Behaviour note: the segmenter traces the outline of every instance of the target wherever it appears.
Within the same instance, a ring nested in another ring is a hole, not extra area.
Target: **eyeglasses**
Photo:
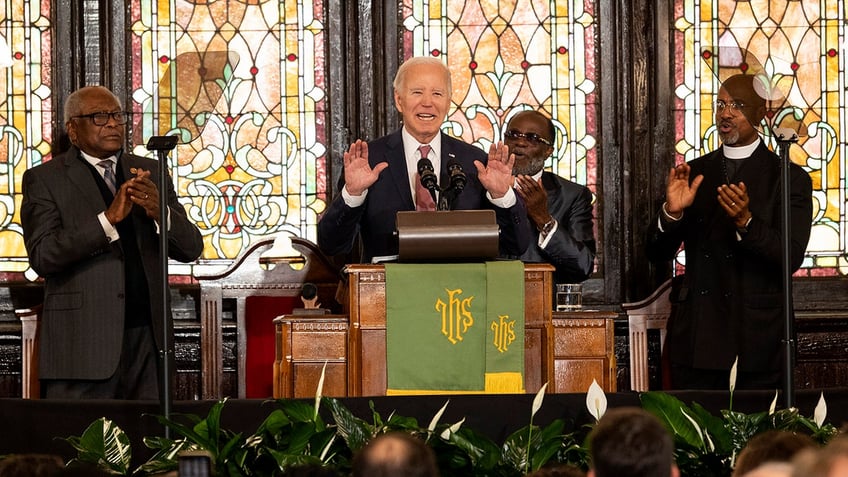
[[[745,104],[740,101],[732,100],[729,105],[732,111],[739,111],[745,108]],[[723,112],[727,108],[728,104],[723,100],[717,100],[714,105],[716,112]]]
[[[552,142],[542,137],[535,133],[523,133],[519,131],[515,130],[510,130],[505,132],[504,136],[508,139],[516,140],[522,138],[532,143],[539,144],[544,144],[548,146],[552,146]]]
[[[86,118],[91,120],[94,125],[99,126],[104,126],[108,124],[111,117],[118,125],[122,125],[126,124],[130,113],[123,111],[118,111],[116,112],[97,112],[84,115],[73,116],[72,119]]]

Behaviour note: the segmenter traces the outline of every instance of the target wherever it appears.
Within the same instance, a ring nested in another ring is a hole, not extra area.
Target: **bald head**
[[[434,454],[431,448],[418,439],[408,434],[400,432],[396,432],[379,436],[371,441],[353,459],[352,477],[438,477],[439,473]]]

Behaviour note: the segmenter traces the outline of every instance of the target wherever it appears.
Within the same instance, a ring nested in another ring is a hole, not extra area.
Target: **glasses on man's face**
[[[733,100],[729,103],[728,103],[723,100],[717,100],[714,105],[716,112],[722,112],[729,106],[733,112],[737,112],[742,110],[745,108],[745,104],[741,101]]]
[[[128,122],[129,112],[118,111],[116,112],[97,112],[84,115],[72,116],[73,119],[85,118],[91,120],[94,125],[99,126],[103,126],[107,125],[110,119],[114,120],[116,124],[123,125]]]
[[[535,133],[523,133],[519,131],[515,130],[507,130],[504,135],[506,139],[516,140],[521,138],[525,139],[529,142],[536,144],[543,144],[548,146],[552,146],[552,142],[542,137]]]

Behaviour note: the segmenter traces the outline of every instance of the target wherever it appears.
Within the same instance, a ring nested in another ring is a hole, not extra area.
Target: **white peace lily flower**
[[[325,462],[326,457],[332,446],[332,445],[336,439],[336,435],[334,434],[330,439],[322,451],[319,458],[323,462]]]
[[[691,422],[698,434],[700,441],[701,439],[702,445],[704,442],[704,435],[701,430],[699,424],[690,416],[683,410],[681,408],[681,413]]]
[[[604,392],[595,379],[593,379],[593,382],[590,386],[587,393],[586,402],[587,408],[590,414],[594,416],[596,420],[600,420],[607,410],[607,399]]]
[[[319,380],[316,391],[315,399],[314,412],[313,419],[317,417],[319,410],[320,403],[322,395],[324,383],[325,378],[326,368],[328,362],[326,359],[323,367]]]
[[[540,408],[542,404],[545,394],[548,383],[546,382],[540,389],[537,393],[534,399],[532,406],[531,414],[531,418],[535,415]]]
[[[775,390],[775,394],[772,402],[771,403],[769,410],[769,415],[773,415],[775,412],[777,404],[778,396],[778,390]]]
[[[822,392],[819,400],[815,408],[814,413],[814,421],[820,429],[825,420],[827,413],[827,406]]]
[[[733,393],[735,389],[736,385],[737,376],[738,358],[738,354],[730,371],[729,388],[730,392]]]
[[[443,431],[440,437],[445,440],[449,440],[451,434],[457,432],[461,427],[465,420],[464,418]]]
[[[445,410],[450,401],[451,400],[447,400],[440,410],[435,414],[430,423],[427,430],[431,433],[433,432]]]

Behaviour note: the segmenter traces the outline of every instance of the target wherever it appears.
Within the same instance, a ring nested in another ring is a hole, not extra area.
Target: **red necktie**
[[[422,185],[420,180],[420,176],[417,172],[415,177],[416,187],[416,210],[421,211],[435,211],[436,209],[435,203],[429,190]],[[430,145],[421,145],[419,148],[421,158],[427,158],[431,150]]]

